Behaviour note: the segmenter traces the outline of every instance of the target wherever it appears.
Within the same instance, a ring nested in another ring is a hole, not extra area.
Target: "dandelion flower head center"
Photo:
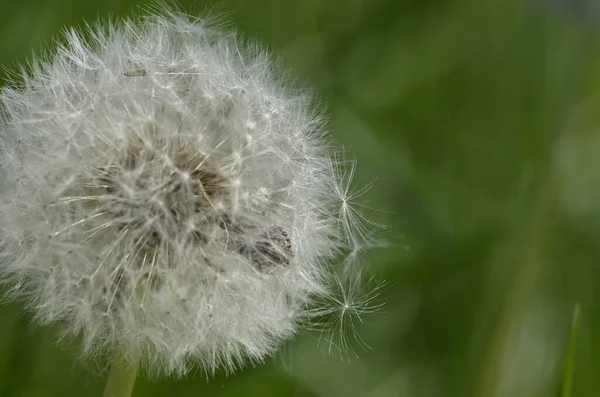
[[[149,239],[154,240],[160,239],[173,242],[181,235],[186,240],[182,243],[207,241],[213,233],[208,229],[215,224],[225,226],[226,210],[230,208],[228,182],[215,169],[207,156],[196,151],[184,142],[160,142],[140,139],[129,145],[115,158],[114,163],[98,169],[96,184],[87,185],[95,188],[101,208],[126,228],[133,226],[150,234]]]

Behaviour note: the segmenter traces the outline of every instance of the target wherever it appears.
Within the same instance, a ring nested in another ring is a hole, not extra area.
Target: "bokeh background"
[[[380,297],[385,306],[355,325],[370,349],[355,348],[358,357],[333,354],[312,334],[301,335],[283,349],[281,355],[227,377],[221,374],[207,381],[199,371],[179,381],[138,379],[133,396],[280,396],[409,397],[466,396],[481,397],[570,396],[561,390],[574,310],[581,308],[571,396],[600,396],[600,67],[600,7],[592,0],[223,0],[213,6],[246,37],[259,39],[278,55],[296,80],[315,87],[328,110],[332,134],[358,162],[357,186],[376,183],[360,200],[377,220],[388,225],[381,233],[383,245],[366,253],[365,266],[389,282]],[[107,368],[77,359],[77,346],[56,343],[57,329],[34,327],[18,303],[0,305],[0,397],[101,396]],[[62,28],[112,16],[132,15],[144,1],[122,0],[85,1],[77,0],[0,0],[0,63],[9,71],[50,45]],[[181,4],[189,13],[201,13],[211,2]]]

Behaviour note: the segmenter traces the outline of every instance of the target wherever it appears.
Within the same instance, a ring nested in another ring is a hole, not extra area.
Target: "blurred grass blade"
[[[568,348],[566,357],[562,384],[561,397],[572,397],[572,384],[574,365],[575,357],[577,346],[580,322],[580,305],[576,303],[574,310],[571,330],[568,344]]]

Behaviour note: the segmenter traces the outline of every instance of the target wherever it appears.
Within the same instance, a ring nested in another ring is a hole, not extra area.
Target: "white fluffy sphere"
[[[70,31],[56,53],[34,63],[19,87],[1,90],[2,118],[0,122],[0,276],[14,295],[25,297],[40,324],[61,321],[67,335],[82,335],[85,355],[117,351],[128,360],[141,363],[153,373],[184,374],[192,363],[200,363],[207,372],[262,359],[295,333],[299,324],[311,315],[311,301],[328,293],[332,277],[329,262],[344,245],[358,243],[349,226],[343,186],[318,116],[305,93],[288,89],[266,54],[256,46],[242,46],[237,35],[173,12],[86,31],[92,38],[87,44],[78,33]]]

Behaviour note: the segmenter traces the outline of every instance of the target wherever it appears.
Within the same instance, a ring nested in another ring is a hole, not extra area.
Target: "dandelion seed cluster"
[[[0,123],[0,278],[12,297],[25,298],[39,323],[61,322],[66,335],[82,336],[84,356],[120,351],[120,357],[142,364],[150,373],[182,374],[198,363],[209,373],[219,369],[232,370],[245,362],[261,361],[314,315],[331,309],[312,307],[316,301],[325,301],[338,281],[330,263],[344,248],[357,253],[369,231],[353,223],[359,220],[348,202],[347,180],[331,152],[322,121],[307,92],[287,88],[285,76],[277,71],[269,57],[256,45],[241,45],[236,34],[175,12],[162,12],[139,19],[87,29],[83,34],[69,30],[55,54],[34,61],[17,86],[1,90],[2,117]]]

